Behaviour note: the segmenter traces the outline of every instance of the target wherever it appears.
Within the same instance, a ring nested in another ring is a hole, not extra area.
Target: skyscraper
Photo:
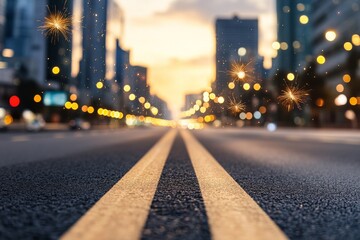
[[[89,92],[88,97],[94,99],[99,99],[105,92],[96,88],[96,82],[111,81],[111,82],[104,85],[112,85],[115,79],[116,55],[117,40],[121,37],[122,13],[120,8],[114,0],[100,0],[96,1],[88,0],[83,0],[83,22],[87,24],[83,27],[83,57],[80,64],[80,85],[84,90]],[[111,88],[109,90],[111,91],[115,88]]]
[[[216,88],[215,90],[217,94],[226,94],[228,83],[233,80],[229,73],[230,72],[232,63],[242,60],[243,61],[247,61],[256,60],[258,56],[258,19],[242,19],[235,17],[231,19],[217,19],[216,22]]]
[[[63,88],[70,82],[71,77],[72,37],[70,33],[66,40],[62,35],[57,39],[49,35],[46,40],[47,47],[46,50],[47,55],[46,70],[46,77],[47,81],[56,83]],[[73,4],[72,0],[63,1],[53,0],[48,0],[48,10],[47,14],[53,14],[57,12],[61,12],[68,16],[72,15]]]
[[[273,63],[272,76],[278,71],[281,71],[285,73],[300,71],[305,67],[311,59],[312,48],[311,50],[311,25],[312,21],[311,16],[311,0],[305,0],[295,1],[289,0],[277,0],[277,17],[278,27],[277,32],[278,40],[272,45],[277,51],[277,56]]]
[[[4,47],[4,33],[5,29],[6,11],[6,5],[5,7],[6,1],[4,0],[0,0],[0,51],[2,51]]]
[[[312,0],[313,14],[313,28],[312,41],[314,48],[314,58],[317,62],[316,73],[325,79],[325,86],[328,99],[325,99],[324,107],[332,110],[323,118],[334,123],[343,123],[346,121],[344,115],[345,110],[351,108],[358,113],[358,108],[360,92],[360,39],[359,35],[360,31],[360,0],[327,1],[325,0]]]
[[[138,66],[131,66],[130,69],[130,85],[132,90],[130,91],[135,95],[138,100],[132,101],[130,104],[133,111],[134,112],[138,114],[145,114],[145,110],[143,107],[143,103],[139,102],[140,98],[144,98],[145,101],[150,101],[149,96],[150,98],[149,87],[147,81],[147,69],[146,67]]]
[[[45,63],[46,45],[45,38],[39,30],[38,28],[41,24],[41,22],[44,18],[46,13],[46,0],[29,1],[25,0],[8,0],[6,3],[6,16],[4,36],[5,48],[9,51],[13,52],[13,56],[6,60],[11,68],[17,68],[21,66],[26,69],[28,77],[34,79],[40,84],[44,84],[45,74]]]

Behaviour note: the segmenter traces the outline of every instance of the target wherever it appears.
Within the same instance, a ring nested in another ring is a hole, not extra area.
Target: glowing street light
[[[99,89],[102,89],[104,85],[101,81],[100,81],[96,83],[96,87]]]
[[[123,88],[125,92],[129,92],[131,89],[132,88],[128,85],[125,85]]]
[[[326,40],[330,41],[331,42],[335,40],[337,36],[336,32],[332,30],[330,30],[326,32],[325,35]]]
[[[317,60],[318,64],[322,65],[323,64],[326,62],[326,58],[322,55],[319,55],[317,58]]]
[[[287,74],[287,78],[289,81],[293,81],[295,79],[295,75],[293,73],[289,73]]]
[[[39,94],[36,94],[33,99],[35,103],[36,102],[37,103],[41,102],[42,98]]]

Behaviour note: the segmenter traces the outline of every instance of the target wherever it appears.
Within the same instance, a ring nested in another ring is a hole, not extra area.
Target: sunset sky
[[[209,87],[215,76],[215,18],[220,17],[232,18],[235,14],[242,18],[251,17],[258,17],[260,29],[260,55],[265,56],[268,65],[272,54],[271,44],[276,38],[275,0],[155,0],[117,0],[125,15],[124,34],[122,40],[122,46],[131,50],[131,64],[136,65],[143,65],[149,68],[149,81],[152,93],[156,94],[168,102],[171,109],[180,109],[183,104],[185,93],[197,93]]]

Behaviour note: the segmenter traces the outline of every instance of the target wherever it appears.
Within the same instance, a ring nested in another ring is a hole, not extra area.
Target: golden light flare
[[[233,97],[229,99],[229,105],[228,109],[230,110],[232,114],[236,115],[243,111],[245,111],[246,107],[246,105],[241,101],[235,101],[237,100]]]
[[[297,86],[289,86],[287,85],[285,90],[282,90],[282,94],[278,97],[279,102],[285,107],[286,107],[288,111],[292,110],[296,107],[300,110],[302,109],[301,104],[305,103],[306,99],[309,94],[309,91],[304,89]]]
[[[52,13],[48,6],[49,15],[43,19],[44,20],[43,25],[39,27],[43,32],[45,35],[51,37],[52,41],[53,42],[58,41],[61,35],[62,36],[63,36],[65,40],[69,41],[69,36],[71,32],[72,21],[72,17],[68,14],[66,10],[61,11],[57,11],[56,8]]]
[[[234,81],[238,81],[242,82],[246,81],[250,81],[254,79],[254,65],[252,61],[247,62],[249,63],[235,62],[234,61],[231,65],[231,69],[229,72]]]

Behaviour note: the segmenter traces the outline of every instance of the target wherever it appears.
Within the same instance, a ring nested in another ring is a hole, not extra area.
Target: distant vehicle
[[[41,115],[37,115],[32,121],[26,123],[26,129],[27,131],[36,132],[43,130],[44,130],[46,124],[42,116]]]
[[[70,130],[89,130],[91,128],[91,124],[87,121],[84,120],[80,118],[76,118],[78,119],[74,119],[69,122],[69,126]]]
[[[4,131],[7,130],[8,126],[13,122],[13,118],[12,117],[5,108],[0,108],[0,131]]]
[[[23,115],[23,119],[25,120],[25,127],[27,131],[36,132],[40,131],[44,129],[46,124],[44,119],[41,114],[35,114],[31,111],[29,110],[25,110],[22,115]]]

